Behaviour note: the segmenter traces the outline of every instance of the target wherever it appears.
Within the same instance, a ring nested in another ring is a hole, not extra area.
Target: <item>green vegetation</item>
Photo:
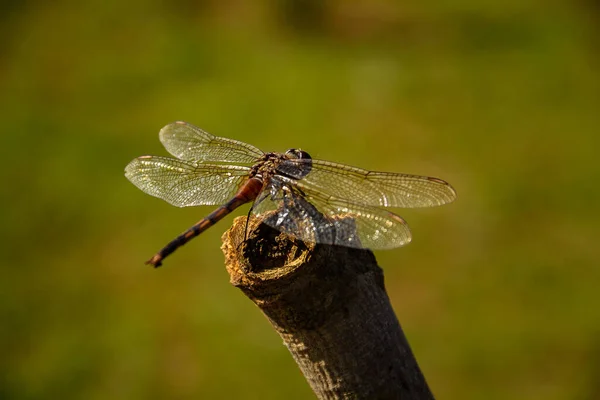
[[[397,210],[411,225],[415,241],[406,248],[377,253],[394,306],[434,393],[444,399],[600,399],[600,340],[599,151],[598,7],[592,2],[429,2],[400,5],[390,0],[321,3],[289,0],[209,2],[136,0],[127,2],[5,2],[0,13],[0,148],[2,152],[0,320],[0,399],[197,399],[201,398],[304,399],[313,396],[293,361],[262,315],[228,281],[218,238],[231,222],[231,216],[170,257],[159,271],[142,263],[176,235],[210,212],[210,208],[178,209],[142,193],[125,179],[122,168],[137,155],[166,153],[158,141],[159,128],[175,120],[185,120],[218,135],[246,141],[271,152],[300,146],[313,156],[375,169],[430,175],[449,180],[458,191],[458,202],[438,209]]]

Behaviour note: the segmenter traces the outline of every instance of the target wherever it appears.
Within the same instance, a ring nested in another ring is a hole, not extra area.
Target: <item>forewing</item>
[[[262,151],[251,145],[240,141],[214,136],[195,126],[182,121],[178,121],[170,124],[161,129],[159,136],[160,140],[169,153],[180,159],[201,162],[218,162],[251,164],[263,155]]]
[[[197,164],[168,157],[142,156],[131,161],[125,168],[125,175],[133,184],[146,193],[164,200],[173,205],[180,207],[204,205],[221,205],[232,197],[237,191],[242,182],[247,178],[249,168],[240,166],[207,164]]]
[[[388,249],[402,246],[410,242],[411,234],[406,222],[400,217],[386,210],[375,207],[352,203],[341,199],[323,197],[319,193],[308,190],[301,193],[295,190],[287,178],[277,178],[272,191],[257,200],[252,210],[256,214],[265,217],[264,222],[281,231],[304,241],[359,248],[382,249]]]
[[[342,164],[319,160],[301,159],[289,159],[278,166],[278,171],[290,177],[298,178],[298,185],[303,189],[319,192],[340,199],[345,199],[352,202],[370,206],[412,208],[437,206],[452,202],[456,197],[456,193],[450,184],[440,179],[424,176],[394,173],[370,171]],[[297,172],[308,169],[303,164],[311,164],[310,171],[305,177]]]

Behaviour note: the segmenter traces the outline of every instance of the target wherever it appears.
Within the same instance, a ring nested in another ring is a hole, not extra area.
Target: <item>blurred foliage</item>
[[[276,0],[243,1],[4,1],[0,7],[0,109],[2,278],[0,292],[0,399],[190,399],[194,398],[301,399],[314,397],[280,340],[261,314],[227,280],[219,240],[231,217],[172,256],[161,270],[151,270],[142,262],[211,209],[178,209],[141,193],[122,176],[128,160],[143,154],[166,154],[156,137],[160,127],[174,120],[185,120],[218,135],[247,141],[271,152],[300,146],[316,157],[377,169],[437,176],[452,182],[460,196],[454,205],[428,210],[399,210],[411,223],[415,241],[406,248],[377,253],[395,309],[434,393],[445,399],[600,399],[599,199],[599,150],[598,5],[590,1],[480,1],[436,2]]]

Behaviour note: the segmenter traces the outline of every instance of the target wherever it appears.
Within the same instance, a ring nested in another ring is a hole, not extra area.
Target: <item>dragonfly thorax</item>
[[[252,167],[250,173],[250,177],[255,177],[268,182],[273,175],[278,174],[290,177],[296,179],[301,179],[309,173],[312,167],[310,155],[306,152],[298,149],[290,149],[284,153],[271,152],[264,154]]]

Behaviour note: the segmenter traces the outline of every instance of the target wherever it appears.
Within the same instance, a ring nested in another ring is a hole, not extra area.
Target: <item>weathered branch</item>
[[[232,228],[223,235],[223,249],[232,284],[240,288],[262,311],[282,338],[318,398],[323,399],[434,399],[421,372],[392,308],[384,286],[383,274],[371,251],[336,246],[310,245],[298,241],[254,220],[248,228],[248,240],[244,241],[246,219],[242,217],[236,219]]]

